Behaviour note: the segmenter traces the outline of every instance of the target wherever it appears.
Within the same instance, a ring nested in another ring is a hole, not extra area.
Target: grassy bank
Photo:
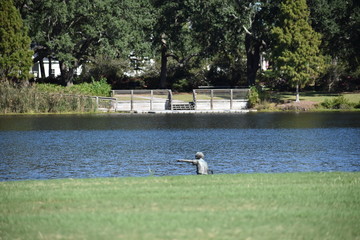
[[[296,98],[294,93],[288,92],[265,92],[262,97],[264,98],[254,107],[260,110],[281,110],[279,111],[288,110],[312,111],[347,110],[360,110],[360,93],[337,93],[315,92],[309,91],[311,92],[302,92],[300,95],[300,102],[298,103],[295,102]]]
[[[254,174],[164,177],[58,180],[11,182],[0,182],[0,239],[159,239],[360,239],[360,173],[295,173],[291,174]]]
[[[325,101],[326,99],[331,100],[338,98],[339,96],[343,96],[352,103],[359,103],[360,101],[360,93],[336,93],[316,92],[304,92],[300,94],[300,101],[310,101],[320,103]],[[273,97],[278,99],[281,101],[295,101],[296,97],[294,93],[288,92],[278,92],[273,94]]]

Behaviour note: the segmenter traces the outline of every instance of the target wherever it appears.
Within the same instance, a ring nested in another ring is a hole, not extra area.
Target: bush
[[[322,106],[327,109],[351,109],[355,107],[355,105],[351,103],[350,102],[350,101],[343,96],[340,96],[331,100],[327,99],[325,99],[325,101],[321,103]]]
[[[42,83],[40,84],[36,84],[35,86],[36,90],[40,92],[53,93],[70,93],[70,88],[66,88],[60,85],[49,83]],[[65,90],[68,89],[68,91]]]
[[[111,88],[112,87],[108,84],[106,79],[104,78],[103,78],[98,81],[95,81],[92,77],[92,82],[90,83],[83,83],[71,86],[70,89],[73,93],[75,93],[93,96],[110,96]]]
[[[249,107],[254,107],[259,104],[265,104],[265,105],[269,102],[270,98],[269,92],[263,89],[263,87],[259,85],[255,86],[253,86],[250,88],[249,99]]]
[[[355,104],[354,108],[359,109],[360,109],[360,101],[356,104]]]
[[[253,85],[250,89],[249,96],[249,101],[248,103],[250,108],[256,107],[254,106],[259,103],[260,103],[260,96],[259,92],[261,91],[258,87],[254,86]]]
[[[181,79],[177,80],[174,84],[173,82],[172,89],[179,92],[185,92],[190,91],[191,88],[189,83],[187,79]]]
[[[80,84],[76,84],[70,87],[64,87],[59,85],[46,83],[47,84],[36,84],[36,87],[37,91],[49,93],[68,94],[82,95],[95,96],[110,96],[111,88],[111,86],[107,83],[107,79],[103,78],[99,80],[101,81],[95,81],[93,78],[91,83],[87,83],[85,82]]]

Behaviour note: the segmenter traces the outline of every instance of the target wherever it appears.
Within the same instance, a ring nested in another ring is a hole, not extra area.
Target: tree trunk
[[[252,36],[250,34],[246,34],[245,39],[245,44],[247,56],[247,78],[249,86],[251,86],[255,85],[256,77],[257,72],[259,68],[260,58],[260,46],[261,44]]]
[[[300,102],[299,93],[299,83],[297,83],[296,86],[296,101],[294,102]]]
[[[161,51],[161,65],[160,82],[160,88],[165,89],[167,85],[167,49],[165,37],[165,34],[162,35],[161,44],[162,42]]]
[[[73,85],[73,78],[75,71],[76,68],[74,67],[70,68],[66,67],[64,63],[62,62],[60,62],[61,78],[66,85],[68,87]]]
[[[165,87],[166,89],[167,81],[167,63],[166,48],[162,47],[161,60],[161,65],[160,82],[160,88],[164,89]]]
[[[66,84],[67,87],[69,87],[73,85],[73,76],[75,71],[73,70],[75,69],[70,69],[65,73],[64,78],[64,80]]]
[[[51,78],[55,77],[54,76],[53,77],[51,73],[52,73],[51,69],[52,71],[52,61],[51,57],[48,57],[49,63],[49,70],[48,68],[49,72],[49,77]]]
[[[40,73],[41,77],[39,77],[43,79],[46,78],[44,64],[43,59],[42,57],[39,61],[40,69]]]

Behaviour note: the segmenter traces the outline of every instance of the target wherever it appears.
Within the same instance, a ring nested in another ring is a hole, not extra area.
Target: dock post
[[[168,90],[168,98],[171,112],[173,110],[173,106],[172,95],[172,91],[170,90]]]
[[[151,94],[150,101],[150,109],[152,112],[153,108],[153,90],[150,90],[150,96]]]
[[[131,106],[131,111],[133,111],[133,102],[134,98],[133,93],[135,91],[131,90],[131,104],[130,102]]]
[[[115,105],[114,110],[116,113],[117,109],[117,99],[115,98],[114,103]]]
[[[213,90],[211,90],[211,94],[210,105],[211,110],[213,110]]]
[[[230,89],[230,108],[232,111],[233,107],[233,89]]]
[[[193,98],[194,106],[195,110],[197,110],[197,106],[196,101],[197,100],[196,95],[196,91],[197,90],[193,89]]]

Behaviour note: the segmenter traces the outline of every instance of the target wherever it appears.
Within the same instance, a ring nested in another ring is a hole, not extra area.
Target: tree
[[[27,30],[24,26],[19,12],[13,4],[12,0],[2,0],[0,7],[0,80],[2,81],[11,79],[20,80],[26,80],[29,78],[29,74],[32,63],[31,57],[33,53],[30,49],[30,43],[31,41],[27,34]]]
[[[158,9],[156,22],[154,30],[154,46],[156,49],[160,49],[161,57],[160,88],[166,88],[168,85],[167,79],[168,71],[168,59],[171,58],[177,62],[179,67],[183,68],[195,57],[200,55],[200,51],[198,43],[194,39],[194,33],[192,26],[191,9],[190,9],[187,1],[177,0],[176,1],[170,0],[162,1],[164,0],[155,0],[153,3],[154,8]]]
[[[321,42],[320,35],[313,30],[309,23],[309,10],[305,0],[284,0],[280,5],[280,9],[278,19],[278,23],[271,29],[272,39],[272,55],[275,72],[281,77],[287,80],[291,86],[296,87],[296,101],[299,102],[299,89],[311,83],[319,74],[323,65],[324,60],[320,53],[319,47]]]
[[[166,34],[166,49],[172,54],[165,54],[163,50],[163,56],[170,56],[179,51],[180,49],[174,47],[179,46],[179,41],[183,41],[183,46],[197,46],[187,49],[193,51],[188,53],[184,56],[207,58],[212,77],[219,73],[219,80],[226,85],[238,85],[243,79],[247,78],[248,85],[254,85],[257,72],[260,66],[260,55],[265,47],[265,39],[268,32],[264,19],[270,15],[270,5],[267,1],[245,0],[210,0],[206,1],[190,0],[185,1],[158,1],[161,10],[159,13],[159,24],[164,32],[170,31],[170,34]],[[178,27],[182,25],[187,27],[187,44],[183,39],[183,29]],[[165,79],[166,73],[165,69],[167,57],[163,57],[162,79]]]
[[[68,85],[72,84],[75,71],[78,67],[87,62],[93,57],[98,54],[104,54],[115,58],[120,57],[126,58],[131,52],[135,52],[139,54],[147,50],[150,40],[150,31],[152,27],[152,9],[148,0],[135,1],[129,0],[118,1],[114,0],[100,0],[96,1],[80,0],[47,0],[41,1],[27,0],[26,7],[22,7],[24,16],[31,28],[31,35],[35,44],[36,57],[33,61],[38,61],[46,57],[59,59],[61,70],[61,76]]]
[[[264,36],[265,32],[266,24],[264,24],[264,15],[267,5],[267,4],[259,1],[253,0],[249,0],[245,1],[235,1],[236,6],[237,14],[236,18],[240,20],[245,33],[244,43],[246,55],[246,63],[247,81],[249,86],[255,85],[257,73],[260,67],[260,55],[265,45]]]
[[[343,79],[349,80],[354,79],[360,79],[360,24],[360,5],[359,1],[327,0],[308,0],[309,7],[311,11],[310,13],[311,22],[314,30],[322,34],[322,42],[321,49],[328,59],[328,67],[325,77],[326,87],[330,90],[332,90],[334,85]]]
[[[233,86],[237,86],[246,81],[246,53],[244,45],[245,37],[245,31],[243,27],[247,20],[247,12],[245,7],[246,3],[238,1],[226,0],[219,0],[203,1],[199,2],[194,0],[192,1],[192,13],[193,19],[192,28],[196,33],[196,39],[201,47],[203,55],[210,60],[208,64],[209,69],[208,80],[211,85]]]
[[[161,68],[160,85],[163,89],[167,84],[167,71],[168,59],[174,59],[178,64],[179,68],[184,68],[197,59],[201,58],[211,61],[212,58],[222,55],[226,55],[225,59],[235,59],[236,64],[242,59],[238,55],[241,43],[241,37],[242,29],[238,19],[234,17],[235,11],[232,1],[212,0],[205,1],[191,0],[181,1],[183,0],[169,1],[156,0],[153,2],[155,8],[159,9],[155,31],[154,46],[161,50]]]
[[[274,22],[274,16],[276,16],[277,10],[276,5],[278,0],[269,1],[249,0],[232,0],[218,1],[207,1],[204,6],[200,7],[201,14],[198,15],[200,20],[198,25],[207,27],[201,33],[206,36],[210,36],[208,46],[224,59],[234,59],[231,68],[239,70],[235,74],[239,79],[244,78],[242,69],[246,68],[246,79],[249,86],[255,85],[257,74],[260,68],[260,55],[265,52],[269,41],[269,28]]]

